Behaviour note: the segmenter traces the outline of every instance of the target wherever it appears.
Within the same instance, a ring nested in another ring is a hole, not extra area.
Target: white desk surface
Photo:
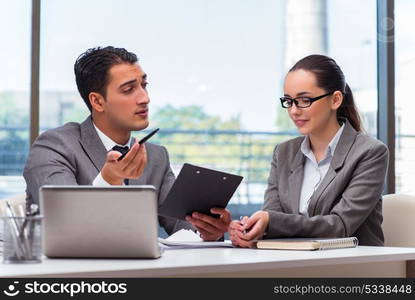
[[[332,266],[350,264],[395,262],[400,261],[415,260],[415,248],[373,247],[360,246],[356,248],[316,251],[292,251],[227,248],[185,249],[166,250],[160,259],[52,259],[44,258],[41,264],[3,264],[0,268],[0,277],[88,277],[92,276],[125,277],[148,277],[191,276],[197,274],[211,274],[247,272],[284,268],[296,268],[322,266]]]

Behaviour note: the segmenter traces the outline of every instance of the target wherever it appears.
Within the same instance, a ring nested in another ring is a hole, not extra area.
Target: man
[[[79,56],[74,67],[76,82],[79,92],[91,114],[83,123],[68,123],[58,128],[47,131],[40,135],[32,146],[24,171],[24,176],[27,186],[28,202],[38,204],[39,188],[43,185],[88,185],[99,186],[128,184],[135,185],[153,185],[157,189],[159,206],[163,202],[175,179],[170,166],[167,150],[163,147],[149,143],[141,145],[131,137],[131,131],[139,131],[149,126],[148,107],[150,101],[147,90],[147,76],[140,67],[136,55],[122,48],[109,47],[102,48],[91,48]],[[200,213],[195,213],[185,221],[159,216],[159,222],[169,234],[183,228],[196,228],[204,240],[218,240],[227,230],[231,217],[228,210],[212,208],[212,212],[221,216],[217,219]],[[114,146],[130,147],[130,151],[119,161],[123,147],[113,151]]]

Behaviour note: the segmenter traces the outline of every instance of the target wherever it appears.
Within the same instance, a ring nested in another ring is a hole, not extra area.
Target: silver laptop
[[[40,191],[40,209],[44,217],[42,229],[42,241],[44,254],[49,257],[81,257],[112,258],[159,258],[161,254],[158,244],[157,196],[154,186],[119,186],[103,187],[81,186],[41,186]]]

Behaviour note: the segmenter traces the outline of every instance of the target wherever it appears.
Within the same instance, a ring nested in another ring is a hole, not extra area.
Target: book
[[[198,248],[221,247],[233,247],[230,241],[219,241],[213,242],[203,241],[196,233],[191,230],[181,229],[173,234],[169,237],[165,239],[161,238],[158,239],[160,244],[162,244],[163,248],[172,248],[176,249],[183,248]]]
[[[323,238],[289,238],[275,239],[257,240],[256,247],[260,249],[268,249],[291,250],[324,250],[328,249],[351,248],[358,246],[358,239],[355,237],[348,237],[346,238],[331,238],[327,239]]]

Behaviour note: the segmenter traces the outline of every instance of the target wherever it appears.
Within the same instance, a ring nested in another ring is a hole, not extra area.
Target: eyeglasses
[[[331,92],[320,96],[312,98],[308,97],[301,96],[294,98],[289,97],[285,96],[280,98],[281,104],[283,108],[288,108],[292,107],[293,104],[295,104],[297,108],[305,108],[310,107],[312,103],[318,100],[330,95],[335,92]]]

